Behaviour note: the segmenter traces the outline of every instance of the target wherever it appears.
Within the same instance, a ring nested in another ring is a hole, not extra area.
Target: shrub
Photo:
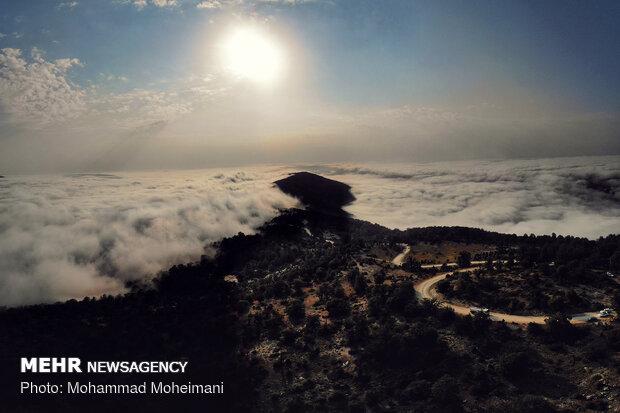
[[[364,276],[360,273],[356,278],[353,284],[354,289],[358,295],[364,295],[367,289],[367,283]]]
[[[415,300],[415,291],[413,285],[410,281],[405,281],[393,287],[393,288],[389,297],[386,303],[388,307],[394,310],[401,312],[405,309],[408,304]]]
[[[438,405],[451,410],[455,410],[460,405],[459,386],[457,381],[452,376],[444,375],[431,386],[431,395],[434,402]]]
[[[499,361],[499,369],[503,376],[512,379],[523,379],[528,377],[541,365],[537,359],[531,352],[525,351],[518,351],[516,352],[508,352],[501,357]]]
[[[330,317],[339,318],[344,318],[348,316],[351,311],[350,304],[347,299],[341,298],[335,298],[328,301],[326,306],[329,313]]]
[[[300,299],[295,299],[290,303],[286,309],[286,311],[290,321],[296,324],[304,320],[305,316],[305,310],[303,301]]]
[[[365,317],[361,315],[357,315],[350,320],[346,323],[346,333],[349,343],[353,345],[363,342],[368,339],[369,335],[369,330],[368,323]]]
[[[437,291],[443,295],[447,297],[449,297],[452,295],[453,289],[451,285],[450,280],[446,278],[446,279],[441,280],[437,285]]]
[[[528,323],[527,327],[527,331],[530,335],[535,336],[541,336],[544,332],[545,331],[542,325],[534,323]]]
[[[385,281],[386,277],[385,271],[381,270],[374,275],[374,280],[375,284],[380,285]]]
[[[458,256],[457,261],[458,266],[462,268],[470,267],[471,263],[471,255],[472,254],[467,251],[461,251]]]
[[[425,380],[415,380],[410,382],[407,386],[403,391],[401,395],[402,398],[407,401],[420,401],[425,400],[428,398],[431,391],[431,386],[429,382]]]
[[[550,317],[546,321],[546,327],[549,335],[551,339],[557,342],[564,342],[562,343],[572,342],[576,339],[579,334],[576,327],[572,325],[566,317],[557,315],[559,316]]]
[[[513,406],[513,411],[523,413],[549,413],[557,411],[552,404],[548,401],[542,397],[533,395],[525,395],[520,397]]]

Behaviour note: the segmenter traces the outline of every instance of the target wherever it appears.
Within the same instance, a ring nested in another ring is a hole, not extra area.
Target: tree
[[[346,326],[346,333],[349,343],[356,345],[363,342],[368,339],[369,335],[369,328],[368,323],[365,317],[360,315],[355,316],[351,318],[353,319],[347,321]]]
[[[516,380],[525,378],[532,374],[540,367],[540,363],[535,355],[529,351],[518,351],[516,352],[509,352],[504,354],[499,361],[499,370],[507,378]]]
[[[328,301],[326,306],[329,313],[330,317],[337,318],[343,318],[349,315],[351,310],[350,305],[347,299],[339,298],[335,298],[329,301]]]
[[[557,411],[555,407],[547,400],[540,396],[526,394],[517,399],[515,404],[513,407],[515,412],[532,413],[548,413]]]
[[[320,330],[321,326],[320,320],[318,316],[312,315],[307,317],[303,333],[305,338],[306,342],[312,343],[315,341],[316,337]]]
[[[367,283],[365,278],[363,274],[359,274],[354,281],[353,286],[354,289],[358,295],[364,295],[367,289]]]
[[[459,388],[458,382],[452,377],[448,375],[444,375],[431,386],[431,394],[434,402],[439,406],[449,411],[454,410],[460,405]]]
[[[396,311],[401,312],[406,308],[408,304],[415,301],[415,291],[413,285],[410,281],[403,281],[403,282],[392,287],[390,294],[385,304],[390,308]]]
[[[404,269],[407,271],[412,272],[417,272],[421,271],[421,263],[413,257],[411,255],[405,262],[402,267]]]
[[[386,278],[386,275],[384,271],[383,270],[379,270],[374,276],[374,283],[378,285],[383,284]]]
[[[457,263],[459,267],[464,268],[469,267],[471,264],[471,253],[467,251],[461,251],[458,256],[457,261]]]
[[[354,284],[356,279],[361,275],[361,274],[356,264],[349,272],[348,275],[348,279],[351,284]]]
[[[620,250],[618,250],[610,257],[609,262],[609,267],[611,271],[620,271]]]
[[[442,280],[438,283],[436,288],[438,292],[447,297],[450,297],[453,291],[453,289],[449,279],[447,278]]]
[[[614,308],[618,311],[620,311],[620,291],[616,291],[613,296],[613,304]]]
[[[298,299],[294,299],[288,306],[286,310],[288,316],[290,321],[296,324],[302,321],[305,317],[305,308],[302,300]]]
[[[565,316],[560,315],[556,315],[548,318],[545,323],[548,333],[551,338],[557,342],[570,342],[576,339],[578,335],[577,328],[573,326]]]

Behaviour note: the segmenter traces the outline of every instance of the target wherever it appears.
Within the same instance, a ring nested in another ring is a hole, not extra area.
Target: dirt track
[[[403,251],[399,254],[392,260],[392,264],[399,266],[402,266],[407,255],[410,252],[411,248],[409,245],[404,245],[404,247]]]
[[[436,291],[435,287],[438,282],[446,278],[451,272],[444,272],[417,283],[414,287],[419,298],[426,299],[435,299],[445,306],[452,308],[457,314],[464,315],[471,314],[470,307],[452,303],[445,301],[441,295]],[[535,323],[536,324],[544,324],[548,316],[524,316],[495,312],[490,312],[490,318],[495,321],[505,321],[510,323],[523,324]],[[600,318],[598,312],[587,312],[573,315],[570,321],[574,324],[579,324],[587,322],[591,317]],[[459,271],[472,271],[478,267],[469,267]]]

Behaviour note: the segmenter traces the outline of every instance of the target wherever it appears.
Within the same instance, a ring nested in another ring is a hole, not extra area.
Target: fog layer
[[[292,171],[309,170],[350,184],[357,200],[347,208],[355,217],[395,228],[440,225],[461,225],[509,233],[562,234],[593,238],[620,232],[620,156],[537,160],[485,161],[398,165],[358,164],[299,166],[141,173],[81,174],[58,176],[8,176],[0,181],[0,305],[18,305],[125,292],[127,281],[148,280],[171,265],[198,259],[209,243],[240,232],[250,233],[277,214],[279,209],[295,206],[298,202],[273,188],[271,183]]]
[[[35,303],[124,292],[126,281],[147,279],[174,264],[195,260],[205,252],[204,247],[209,243],[240,232],[251,233],[255,228],[276,215],[279,209],[294,206],[296,201],[271,187],[271,181],[249,172],[214,173],[201,171],[140,174],[86,174],[63,176],[43,176],[0,179],[0,306]],[[263,176],[278,176],[278,171],[271,171]]]
[[[327,173],[351,185],[358,201],[346,209],[357,217],[390,227],[404,229],[410,227],[445,225],[467,226],[508,233],[562,234],[593,238],[620,232],[620,156],[607,157],[562,158],[552,159],[496,161],[476,161],[404,165],[344,165],[314,167],[316,171]]]

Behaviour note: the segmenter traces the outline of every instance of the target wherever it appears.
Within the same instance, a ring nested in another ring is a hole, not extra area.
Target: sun
[[[284,51],[275,39],[256,27],[249,26],[236,28],[230,32],[221,45],[221,55],[224,68],[237,78],[253,81],[262,84],[270,84],[281,78],[284,68]]]

